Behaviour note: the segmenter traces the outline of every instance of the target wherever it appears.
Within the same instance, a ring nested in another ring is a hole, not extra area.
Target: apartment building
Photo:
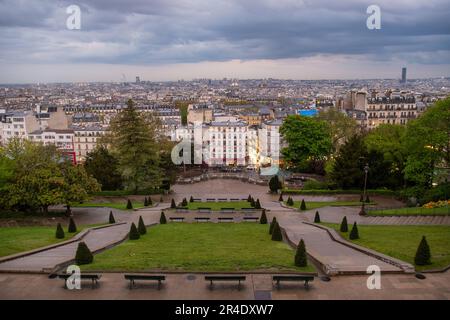
[[[92,125],[84,127],[73,127],[74,135],[74,149],[76,157],[76,162],[84,162],[88,153],[95,149],[98,139],[105,134],[105,130],[103,127],[96,125]]]

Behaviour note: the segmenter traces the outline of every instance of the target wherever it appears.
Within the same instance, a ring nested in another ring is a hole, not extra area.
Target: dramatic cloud
[[[153,68],[177,64],[193,64],[210,62],[249,61],[306,61],[305,59],[322,57],[323,61],[344,56],[347,61],[383,62],[387,65],[401,64],[428,65],[432,71],[438,64],[443,76],[449,74],[450,68],[450,6],[449,0],[404,0],[400,1],[382,0],[378,1],[344,0],[339,1],[305,0],[104,0],[55,1],[51,0],[0,0],[0,68],[6,68],[11,73],[11,66],[50,65],[91,65],[96,64],[128,66],[138,65]],[[66,6],[77,3],[81,9],[81,30],[66,30]],[[381,30],[368,30],[366,26],[367,7],[372,4],[380,5],[382,18]],[[0,81],[6,82],[5,76],[0,76]],[[372,75],[378,78],[382,73]]]

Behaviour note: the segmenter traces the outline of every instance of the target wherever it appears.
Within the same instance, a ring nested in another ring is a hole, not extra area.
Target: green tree
[[[280,128],[280,133],[289,146],[282,149],[282,154],[286,163],[290,166],[294,167],[298,167],[309,160],[321,160],[328,156],[330,153],[332,145],[330,131],[328,124],[324,121],[314,118],[304,117],[297,115],[291,115],[286,118]]]
[[[147,197],[144,197],[144,206],[147,207],[148,206],[148,202]]]
[[[143,235],[147,233],[147,229],[144,223],[142,216],[139,217],[138,226],[138,231],[140,235]]]
[[[274,241],[282,241],[283,239],[281,229],[277,221],[276,223],[275,221],[274,226],[272,232],[272,238],[270,238]]]
[[[297,245],[297,249],[295,257],[295,265],[298,267],[306,267],[307,265],[307,254],[305,244],[303,239],[301,239],[298,246]]]
[[[114,224],[115,223],[115,219],[112,211],[110,211],[109,218],[109,222],[110,224]]]
[[[260,220],[260,224],[267,224],[267,221],[266,210],[264,209],[263,208]]]
[[[279,202],[283,202],[284,201],[283,196],[281,193],[278,200]]]
[[[359,239],[359,234],[357,226],[357,224],[358,223],[354,222],[352,229],[350,233],[349,238],[350,240],[354,240]]]
[[[303,211],[307,209],[306,204],[304,200],[305,199],[302,199],[300,207],[300,211],[301,210]]]
[[[160,220],[160,224],[166,224],[167,222],[167,220],[163,211],[161,211]]]
[[[176,204],[174,199],[172,197],[171,203],[171,207],[172,209],[176,208]]]
[[[93,262],[93,255],[88,247],[85,242],[80,242],[78,245],[75,257],[76,264],[78,265],[82,265],[89,264]]]
[[[118,169],[118,161],[109,151],[103,144],[99,144],[95,149],[87,154],[86,159],[84,165],[86,172],[97,180],[100,184],[102,190],[119,190],[122,186],[122,178],[120,173]]]
[[[320,212],[316,211],[314,219],[314,223],[319,223],[321,222],[319,213]]]
[[[348,232],[348,225],[346,216],[344,216],[340,226],[340,231],[343,232]]]
[[[135,224],[133,222],[130,227],[129,238],[131,240],[138,240],[140,238],[140,234]]]
[[[56,230],[56,234],[55,235],[57,239],[63,239],[65,236],[64,230],[63,229],[60,222],[59,224],[58,222]]]
[[[68,233],[73,233],[77,232],[77,228],[75,223],[72,217],[70,217],[69,222],[68,229]]]
[[[280,180],[279,179],[277,175],[275,175],[270,179],[269,184],[269,188],[272,193],[277,193],[278,191],[278,190],[282,189],[282,185]]]
[[[132,203],[130,199],[127,200],[126,209],[130,210],[134,208],[133,207]]]
[[[271,224],[270,222],[269,230],[269,234],[271,235],[273,234],[273,230],[275,225],[277,222],[276,217],[273,217]]]
[[[430,248],[428,244],[425,236],[423,236],[416,252],[415,258],[414,260],[416,265],[422,266],[431,264],[431,257]]]
[[[261,209],[261,205],[259,199],[257,199],[255,203],[255,209]]]
[[[150,195],[147,200],[147,202],[148,206],[152,206],[153,204],[153,202]]]

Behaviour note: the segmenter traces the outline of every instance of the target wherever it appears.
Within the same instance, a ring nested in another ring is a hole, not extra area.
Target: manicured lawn
[[[6,256],[46,246],[67,240],[74,236],[77,233],[67,233],[67,226],[64,226],[65,235],[65,239],[56,239],[55,235],[56,227],[38,226],[34,226],[32,227],[0,227],[0,256]]]
[[[314,271],[312,264],[305,268],[298,268],[294,266],[295,251],[283,242],[272,241],[268,232],[269,225],[263,225],[250,223],[232,223],[228,224],[202,223],[189,224],[185,223],[171,223],[148,228],[148,232],[138,240],[129,240],[113,248],[95,256],[93,264],[82,266],[82,270],[98,270],[149,271],[155,270],[176,271],[219,271],[217,272],[260,270],[285,271]]]
[[[450,207],[429,208],[417,207],[404,207],[406,208],[401,208],[381,210],[367,210],[368,215],[384,215],[388,216],[401,215],[450,215]]]
[[[355,243],[410,263],[414,265],[414,259],[417,248],[423,235],[426,236],[431,251],[432,259],[431,257],[432,265],[426,266],[416,266],[417,270],[438,269],[450,265],[450,226],[395,226],[373,225],[358,225],[360,239],[356,240],[348,240]],[[333,228],[339,232],[339,225],[335,224],[323,223],[323,225]],[[340,233],[347,241],[349,233]],[[351,230],[351,224],[348,229]]]
[[[319,208],[327,206],[361,206],[361,202],[357,201],[325,201],[319,202],[309,201],[305,201],[306,205],[306,210],[316,209]],[[294,205],[291,207],[299,209],[301,204],[301,201],[294,201]],[[370,203],[365,203],[365,205],[372,205],[376,203],[372,202]],[[287,205],[286,200],[283,204]]]
[[[211,208],[211,210],[217,211],[222,209],[223,208],[232,208],[236,210],[244,208],[252,208],[249,201],[223,201],[221,202],[188,202],[188,204],[187,208],[191,210],[196,210],[199,208]]]
[[[126,207],[126,201],[122,202],[92,202],[80,203],[72,205],[74,207],[105,207],[123,210],[127,210]],[[144,203],[142,202],[132,202],[133,208],[133,209],[142,208],[144,207]]]

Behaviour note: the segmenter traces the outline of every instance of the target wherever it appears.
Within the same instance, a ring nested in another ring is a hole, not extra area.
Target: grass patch
[[[311,201],[305,201],[306,205],[306,210],[310,210],[328,206],[361,206],[361,202],[357,201],[323,201],[319,202]],[[299,209],[301,204],[301,201],[294,201],[294,205],[289,207]],[[369,202],[371,203],[365,203],[365,205],[372,205],[377,204],[373,202]],[[286,201],[283,203],[288,206]]]
[[[189,202],[187,207],[183,207],[192,210],[196,210],[199,208],[212,208],[210,209],[214,211],[218,211],[224,208],[232,208],[235,210],[239,210],[243,208],[252,208],[250,202],[246,201],[223,201],[221,202]]]
[[[312,265],[305,268],[299,268],[294,265],[295,251],[285,243],[273,241],[268,233],[268,225],[263,225],[252,223],[240,223],[226,224],[204,223],[191,224],[181,223],[170,223],[149,228],[147,234],[135,241],[128,240],[116,247],[96,255],[93,264],[82,266],[82,270],[135,271],[150,271],[155,270],[200,272],[211,271],[221,272],[261,270],[311,272],[316,271]]]
[[[426,236],[429,245],[430,245],[432,265],[426,266],[416,266],[417,270],[439,269],[450,265],[450,226],[395,226],[373,225],[358,225],[360,239],[356,240],[349,240],[348,236],[350,232],[346,233],[340,233],[338,224],[322,223],[324,225],[333,228],[341,234],[344,238],[354,243],[377,251],[410,263],[414,265],[414,257],[422,236]]]
[[[450,215],[450,207],[429,208],[417,207],[407,207],[403,208],[388,209],[380,210],[367,210],[367,214],[370,215],[397,216],[398,215]]]
[[[304,189],[283,189],[282,192],[284,194],[288,194],[311,195],[332,195],[341,194],[357,194],[359,195],[363,193],[363,190],[351,189],[347,190],[339,189],[330,190],[332,189],[308,189],[310,190]],[[380,189],[368,189],[366,191],[368,195],[374,195],[393,196],[397,196],[398,192],[392,190]]]
[[[122,202],[90,202],[74,204],[73,203],[72,207],[105,207],[123,210],[129,210],[125,208],[127,204],[125,200],[122,204]],[[144,207],[144,203],[139,201],[132,201],[133,209],[143,208]]]

